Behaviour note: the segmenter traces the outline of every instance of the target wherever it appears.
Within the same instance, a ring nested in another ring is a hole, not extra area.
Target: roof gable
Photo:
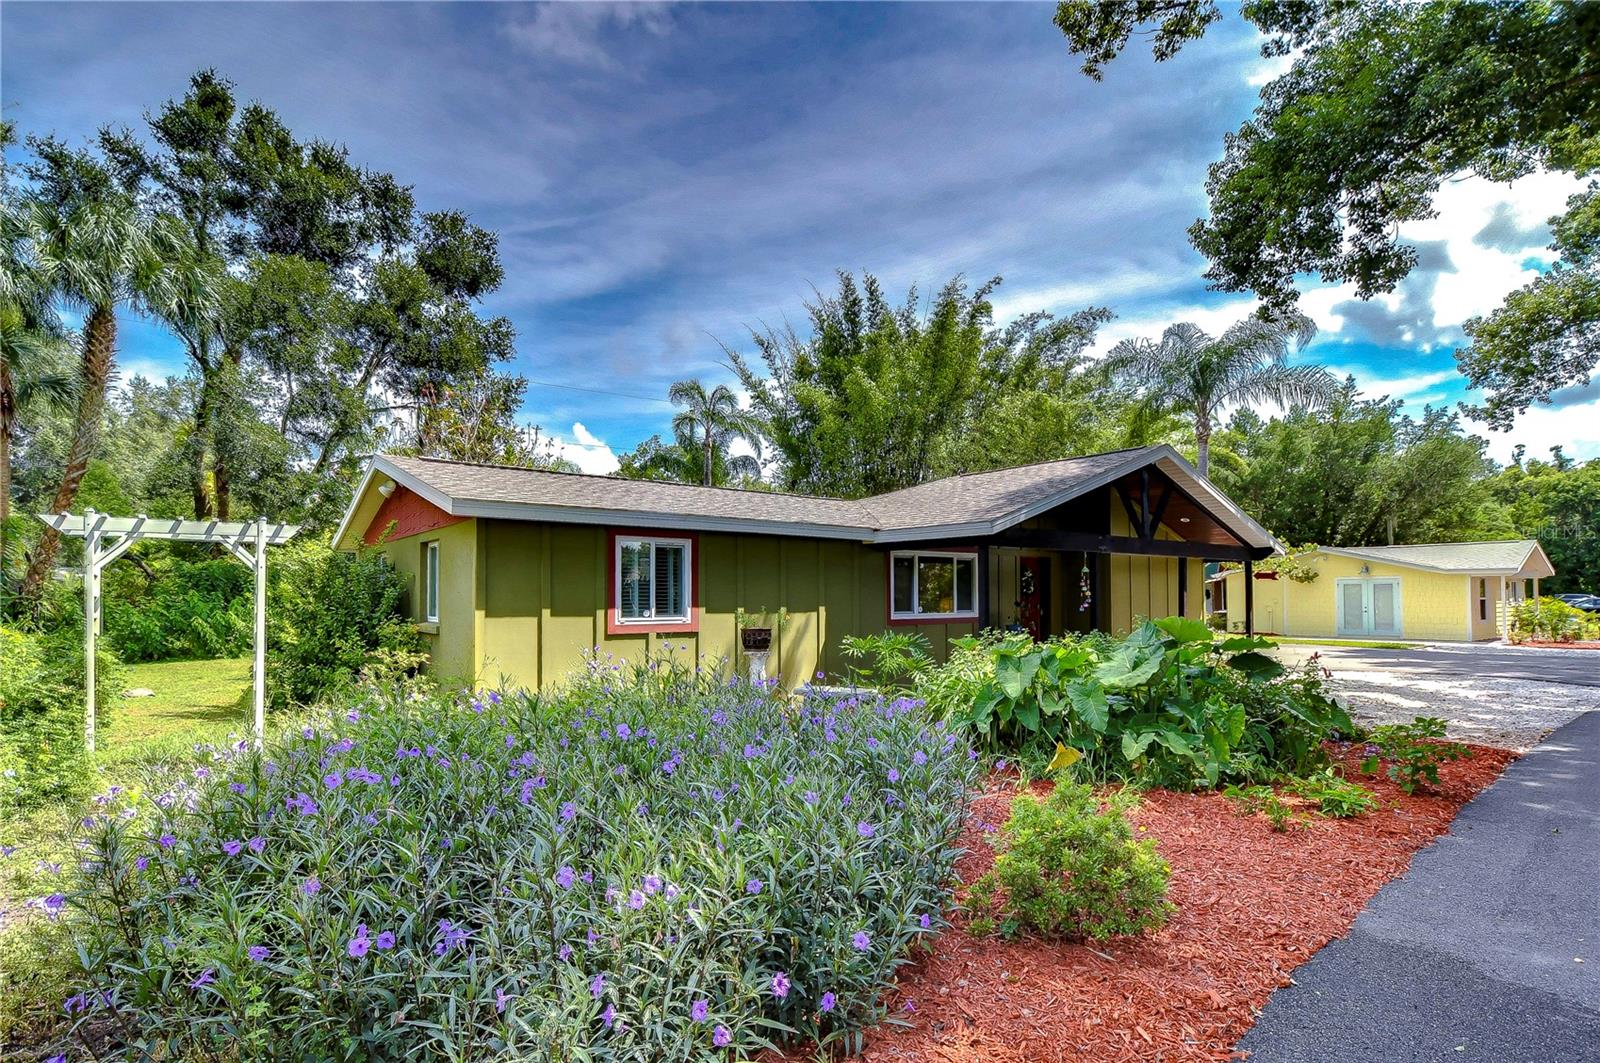
[[[1361,547],[1320,547],[1321,552],[1375,562],[1449,573],[1534,576],[1544,578],[1554,574],[1553,566],[1535,539],[1478,542],[1419,544]]]

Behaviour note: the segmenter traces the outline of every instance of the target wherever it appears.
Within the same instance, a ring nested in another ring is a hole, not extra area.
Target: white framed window
[[[1488,587],[1486,578],[1478,578],[1478,599],[1479,621],[1485,621],[1489,619],[1489,598]]]
[[[439,583],[440,545],[438,541],[431,541],[424,544],[423,606],[423,617],[425,622],[437,623],[439,619]]]
[[[895,551],[890,557],[890,618],[900,620],[977,618],[977,560],[975,554],[916,551]]]
[[[614,568],[615,600],[613,604],[616,622],[620,624],[690,624],[692,620],[692,540],[682,538],[633,537],[618,535],[615,544]]]

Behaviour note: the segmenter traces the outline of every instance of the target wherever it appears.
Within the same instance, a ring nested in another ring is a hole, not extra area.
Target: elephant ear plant
[[[1257,637],[1221,638],[1200,620],[1170,617],[1147,622],[1121,640],[1065,639],[1040,645],[1011,639],[991,646],[995,672],[954,720],[972,731],[978,744],[994,752],[1042,752],[1060,743],[1081,753],[1078,776],[1094,781],[1127,780],[1182,789],[1217,786],[1225,777],[1266,777],[1281,771],[1303,772],[1322,763],[1321,741],[1332,734],[1354,730],[1345,712],[1321,690],[1320,678],[1308,673],[1291,675],[1267,652],[1274,644]]]

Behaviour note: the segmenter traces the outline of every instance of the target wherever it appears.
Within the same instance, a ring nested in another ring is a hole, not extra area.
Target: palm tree
[[[1150,402],[1189,409],[1193,416],[1198,472],[1208,475],[1210,439],[1215,421],[1223,407],[1267,401],[1313,409],[1327,405],[1339,392],[1339,382],[1322,366],[1287,364],[1290,347],[1303,348],[1316,332],[1314,322],[1300,313],[1270,318],[1250,317],[1229,327],[1220,338],[1213,338],[1192,322],[1169,325],[1159,340],[1125,339],[1112,348],[1107,365],[1119,378],[1144,389]]]
[[[697,440],[680,435],[672,444],[664,444],[658,435],[645,442],[632,454],[624,455],[619,475],[632,478],[688,483],[704,482],[703,449]],[[761,464],[749,455],[729,455],[719,449],[715,455],[710,486],[723,486],[741,481],[758,480],[761,474]]]
[[[726,385],[718,385],[708,392],[698,379],[675,382],[668,391],[671,403],[684,408],[673,418],[672,426],[680,448],[689,451],[698,448],[702,453],[699,479],[703,486],[713,486],[718,454],[723,455],[730,474],[735,474],[732,465],[740,459],[726,455],[734,440],[743,439],[751,445],[758,460],[761,452],[761,421],[755,414],[740,407],[736,394]],[[745,462],[754,466],[759,476],[759,463],[746,457]]]
[[[151,239],[149,222],[131,191],[118,183],[106,167],[90,156],[49,139],[31,142],[40,163],[32,169],[36,183],[22,219],[38,274],[53,297],[83,312],[73,433],[61,479],[49,508],[60,513],[72,506],[85,471],[98,446],[104,408],[115,359],[117,306],[137,302],[160,282],[162,268]],[[49,529],[40,540],[23,579],[23,598],[35,598],[59,551],[59,537]]]

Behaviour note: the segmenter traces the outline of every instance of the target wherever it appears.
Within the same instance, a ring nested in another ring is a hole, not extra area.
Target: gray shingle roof
[[[719,488],[616,477],[510,468],[421,458],[385,455],[382,459],[454,500],[612,512],[625,511],[644,517],[663,515],[817,525],[858,530],[865,536],[875,528],[870,515],[859,501]]]
[[[1154,446],[957,476],[859,500],[749,491],[388,455],[375,457],[335,539],[343,542],[371,484],[393,478],[453,515],[706,530],[741,531],[879,541],[904,541],[926,531],[936,537],[991,534],[1145,465],[1157,463],[1220,520],[1255,545],[1277,547],[1275,540],[1204,480],[1168,446]]]
[[[1535,539],[1480,542],[1423,544],[1325,549],[1329,552],[1381,562],[1397,563],[1447,572],[1519,573],[1539,546]],[[1535,567],[1548,568],[1547,564]]]

